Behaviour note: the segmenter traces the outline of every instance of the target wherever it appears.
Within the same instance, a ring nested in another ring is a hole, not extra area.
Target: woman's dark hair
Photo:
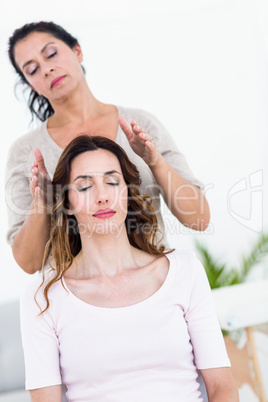
[[[38,22],[26,24],[20,28],[16,29],[13,33],[8,42],[8,53],[11,63],[20,77],[19,83],[25,84],[29,85],[26,79],[16,63],[14,54],[14,50],[17,43],[28,36],[30,34],[34,32],[42,32],[50,34],[56,38],[62,41],[72,49],[73,49],[78,42],[76,38],[75,38],[60,26],[52,22],[39,21],[41,22]],[[28,106],[32,114],[32,120],[35,115],[36,117],[42,121],[44,121],[50,117],[54,112],[49,100],[32,89],[31,88],[30,94],[28,100]]]
[[[160,241],[157,235],[159,231],[156,215],[152,205],[152,200],[150,196],[140,194],[139,188],[141,181],[139,173],[135,165],[131,162],[123,149],[113,141],[105,137],[95,136],[80,135],[73,140],[64,150],[58,162],[54,175],[52,183],[53,189],[53,197],[52,218],[50,238],[46,246],[43,262],[43,281],[39,288],[41,288],[45,281],[45,272],[44,267],[46,261],[51,251],[50,263],[54,273],[44,287],[44,295],[47,302],[47,306],[42,312],[46,311],[49,307],[48,291],[53,284],[62,278],[65,272],[69,269],[73,262],[74,257],[78,254],[81,249],[81,241],[78,224],[74,215],[69,215],[69,210],[68,187],[70,179],[72,161],[78,156],[85,152],[103,149],[108,151],[115,155],[120,164],[123,176],[128,189],[128,209],[125,224],[128,237],[130,244],[135,247],[156,256],[161,256],[169,252],[165,250],[165,246],[160,244]]]

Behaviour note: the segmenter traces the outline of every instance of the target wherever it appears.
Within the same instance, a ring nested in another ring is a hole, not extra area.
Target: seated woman
[[[201,401],[197,376],[197,368],[201,370],[207,389],[209,401],[238,401],[238,394],[231,375],[222,335],[212,301],[210,288],[202,265],[192,253],[167,250],[159,244],[157,220],[149,197],[139,194],[140,178],[139,173],[122,148],[113,141],[103,137],[79,136],[72,141],[63,152],[56,168],[53,181],[54,195],[51,232],[44,259],[52,252],[51,270],[42,272],[44,277],[36,276],[21,297],[21,324],[26,367],[26,387],[31,393],[32,401],[61,402],[61,383],[67,386],[67,397],[69,401],[120,402],[188,402]]]

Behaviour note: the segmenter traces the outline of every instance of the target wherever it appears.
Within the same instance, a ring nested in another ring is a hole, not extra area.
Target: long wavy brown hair
[[[56,282],[60,280],[64,287],[62,279],[65,272],[69,269],[73,262],[74,258],[81,250],[81,241],[78,224],[74,215],[69,215],[67,212],[69,208],[68,187],[70,179],[71,167],[72,161],[79,155],[85,152],[101,149],[107,150],[116,156],[120,164],[123,176],[128,189],[128,209],[125,224],[128,237],[130,244],[135,247],[156,256],[162,256],[171,250],[166,250],[165,246],[161,244],[162,236],[159,242],[159,229],[155,212],[152,205],[152,200],[150,196],[141,194],[139,188],[141,181],[139,173],[136,167],[129,159],[126,153],[120,146],[110,139],[100,136],[79,135],[64,150],[58,162],[54,175],[52,183],[53,193],[53,200],[51,226],[50,238],[46,246],[42,265],[43,281],[38,290],[46,283],[43,290],[47,305],[41,314],[46,311],[49,307],[48,293],[51,286]],[[45,263],[49,258],[49,264],[53,272],[50,278],[46,281],[45,268]]]

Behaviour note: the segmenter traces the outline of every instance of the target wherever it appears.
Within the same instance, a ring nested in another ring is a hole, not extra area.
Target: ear
[[[81,47],[78,42],[74,47],[73,50],[76,54],[78,58],[78,61],[81,63],[83,60],[83,55]]]

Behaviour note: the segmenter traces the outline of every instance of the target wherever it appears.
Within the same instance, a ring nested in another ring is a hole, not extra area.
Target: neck
[[[85,78],[84,78],[77,88],[70,94],[66,97],[58,101],[50,102],[54,110],[54,113],[49,120],[48,125],[49,128],[56,128],[64,126],[69,124],[73,124],[76,126],[83,124],[90,119],[93,119],[99,116],[101,112],[103,104],[94,97],[87,84]]]
[[[88,234],[82,235],[81,238],[82,248],[75,260],[77,269],[76,271],[78,276],[83,279],[95,277],[113,277],[122,273],[126,269],[137,267],[141,251],[131,246],[129,242],[125,227],[120,234],[96,235],[88,236]]]

